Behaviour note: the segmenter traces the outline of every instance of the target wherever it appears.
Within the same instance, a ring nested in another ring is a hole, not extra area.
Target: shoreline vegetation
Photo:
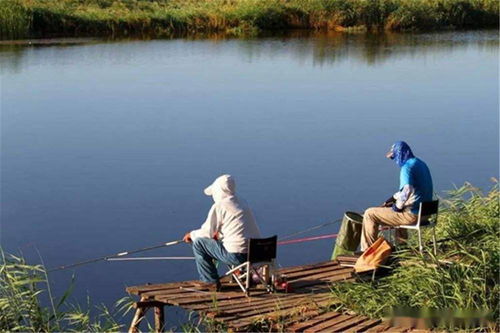
[[[246,35],[256,35],[262,32],[297,29],[322,30],[418,31],[437,30],[499,28],[499,2],[495,0],[159,0],[153,1],[143,0],[0,0],[0,40],[31,38],[71,37],[120,37],[133,36],[164,37],[202,33],[224,33],[237,36]]]
[[[469,184],[450,192],[441,202],[439,219],[436,229],[438,240],[449,239],[438,243],[438,255],[433,257],[431,243],[426,247],[423,256],[418,253],[415,239],[410,238],[408,250],[395,255],[396,262],[390,274],[375,281],[332,284],[332,306],[320,310],[326,312],[332,310],[366,315],[375,318],[382,318],[395,308],[402,307],[433,313],[446,310],[452,318],[463,318],[464,310],[483,314],[488,321],[461,320],[441,321],[437,318],[433,323],[435,328],[447,330],[465,329],[469,331],[497,332],[500,319],[500,270],[498,263],[500,259],[499,196],[498,182],[495,178],[493,188],[486,194]],[[123,318],[131,307],[132,301],[128,296],[119,300],[112,309],[99,305],[92,305],[89,300],[84,307],[68,301],[74,286],[73,280],[67,291],[61,296],[52,295],[46,270],[43,265],[29,265],[22,257],[7,255],[0,250],[0,331],[28,331],[37,332],[70,331],[76,332],[83,331],[94,332],[123,330]],[[256,322],[253,331],[280,331],[290,318],[278,318],[276,322]],[[188,324],[179,327],[183,332],[199,332],[209,327],[216,331],[222,328],[208,319],[201,326]],[[424,239],[430,239],[428,234]]]

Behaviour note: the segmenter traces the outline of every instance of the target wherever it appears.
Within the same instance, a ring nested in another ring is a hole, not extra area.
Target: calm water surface
[[[40,47],[0,47],[1,89],[1,246],[9,252],[21,251],[33,262],[39,262],[37,249],[48,267],[177,239],[202,223],[212,202],[201,190],[222,172],[235,175],[240,193],[252,205],[264,235],[286,234],[341,217],[345,210],[358,210],[378,204],[398,189],[398,167],[383,156],[394,140],[405,139],[431,168],[438,194],[466,181],[486,189],[491,186],[490,177],[497,177],[499,164],[498,61],[498,32],[476,32],[372,36],[361,34],[343,34],[277,37],[243,40],[155,40]],[[193,262],[167,262],[99,263],[76,269],[77,285],[74,298],[81,300],[88,294],[96,302],[110,303],[123,296],[126,285],[197,278]],[[280,265],[300,264],[329,259],[332,247],[331,239],[304,244],[283,246],[279,250]],[[152,252],[147,255],[182,256],[191,254],[187,244]],[[57,293],[68,284],[72,271],[51,274]],[[337,227],[316,231],[316,235],[335,232]]]

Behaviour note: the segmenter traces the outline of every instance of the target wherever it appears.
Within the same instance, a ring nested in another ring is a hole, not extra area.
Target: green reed
[[[410,240],[410,249],[395,255],[401,264],[397,266],[390,275],[371,283],[353,283],[337,284],[332,286],[332,295],[342,303],[341,308],[372,317],[380,317],[389,312],[391,308],[406,307],[436,309],[486,309],[491,311],[490,321],[498,323],[500,311],[500,300],[499,267],[500,257],[499,198],[498,182],[486,195],[469,184],[449,192],[448,197],[441,200],[442,204],[437,227],[437,239],[450,239],[439,243],[437,256],[432,255],[432,244],[428,243],[423,256],[417,250],[415,239]],[[424,239],[430,240],[430,235],[427,231]]]
[[[45,268],[41,265],[30,265],[21,257],[6,254],[0,249],[0,331],[25,332],[58,332],[62,331],[81,332],[93,332],[118,331],[123,327],[114,319],[123,315],[130,309],[130,299],[124,298],[119,300],[112,311],[103,305],[91,305],[89,298],[85,307],[67,301],[74,286],[74,279],[64,294],[59,297],[53,296]],[[97,311],[97,315],[89,313]]]
[[[18,39],[26,37],[30,34],[31,28],[32,17],[29,11],[20,1],[14,0],[0,0],[0,39]]]
[[[498,27],[499,5],[497,0],[155,0],[61,0],[57,1],[37,0],[0,0],[2,4],[0,11],[0,38],[17,38],[25,36],[38,37],[65,36],[115,36],[138,35],[161,36],[179,33],[214,32],[222,32],[232,34],[248,34],[266,30],[289,29],[331,29],[340,30],[348,28],[380,30],[398,30],[454,29]]]

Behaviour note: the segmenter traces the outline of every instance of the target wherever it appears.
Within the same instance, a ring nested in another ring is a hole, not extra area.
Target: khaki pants
[[[414,224],[417,222],[418,216],[409,212],[411,211],[397,212],[393,211],[391,207],[374,207],[366,210],[363,219],[363,226],[361,238],[361,250],[364,251],[375,242],[378,237],[379,231],[379,225],[393,226]],[[402,229],[396,229],[396,237],[400,239],[406,239],[407,235],[406,230]]]

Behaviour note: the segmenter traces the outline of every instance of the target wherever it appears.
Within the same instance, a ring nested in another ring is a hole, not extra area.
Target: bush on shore
[[[87,300],[88,304],[84,307],[69,302],[68,298],[72,292],[73,282],[62,297],[55,297],[52,293],[45,268],[41,265],[28,265],[22,257],[5,254],[0,248],[0,332],[101,332],[108,331],[113,332],[120,331],[123,327],[114,319],[120,317],[130,309],[130,302],[128,298],[123,298],[116,303],[115,309],[111,310],[103,305],[95,306],[90,304],[90,300]]]
[[[142,0],[0,0],[0,39],[32,37],[77,36],[119,36],[136,35],[161,36],[201,32],[224,32],[236,34],[254,33],[265,30],[290,29],[335,29],[354,28],[402,31],[411,30],[479,28],[498,27],[499,15],[499,4],[497,0],[158,0],[154,1]]]

